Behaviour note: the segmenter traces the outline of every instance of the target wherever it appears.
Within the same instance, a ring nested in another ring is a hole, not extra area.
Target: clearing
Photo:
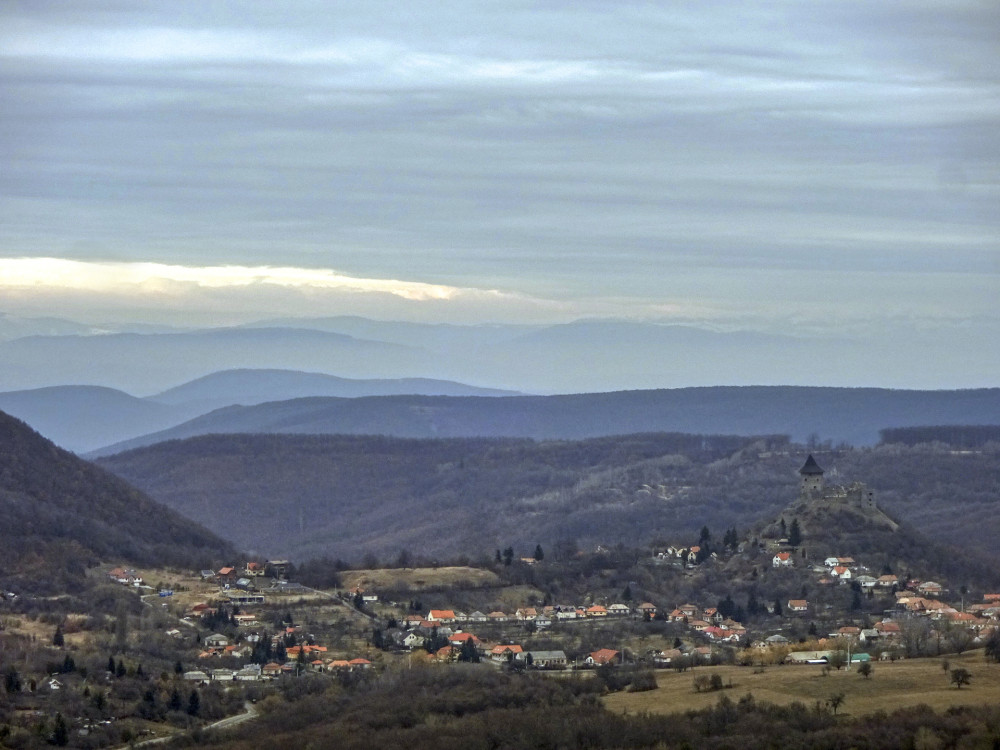
[[[844,693],[845,699],[838,713],[859,715],[925,704],[938,711],[957,705],[992,704],[1000,703],[1000,664],[985,662],[982,649],[957,656],[903,660],[892,662],[874,662],[870,679],[863,678],[854,666],[850,671],[832,669],[826,677],[817,665],[785,665],[768,667],[763,671],[737,666],[698,667],[687,672],[657,671],[658,690],[637,693],[613,693],[603,699],[607,709],[618,712],[672,713],[712,706],[723,694],[735,701],[750,692],[756,700],[784,705],[797,701],[810,705],[825,701],[835,694]],[[724,684],[733,686],[719,691],[696,693],[693,687],[693,676],[719,674]],[[971,684],[961,689],[954,688],[942,666],[945,657],[952,668],[963,667],[972,675]]]

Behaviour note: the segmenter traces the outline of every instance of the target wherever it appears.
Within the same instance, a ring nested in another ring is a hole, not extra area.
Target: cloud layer
[[[69,1],[0,6],[0,213],[0,258],[54,258],[92,263],[87,272],[119,285],[150,268],[179,303],[252,306],[254,299],[324,299],[365,314],[518,319],[597,314],[815,323],[852,328],[860,317],[887,325],[898,316],[945,322],[1000,315],[1000,69],[996,66],[1000,7],[991,2],[825,3],[666,5],[643,3],[444,3],[410,8],[388,3],[247,3],[237,9],[191,1],[163,5],[112,0],[85,6]],[[90,292],[70,286],[65,291],[82,310]],[[361,279],[397,280],[359,289]]]

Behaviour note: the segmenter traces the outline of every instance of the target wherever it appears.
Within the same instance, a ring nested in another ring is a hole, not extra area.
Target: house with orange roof
[[[495,661],[503,662],[513,658],[524,651],[519,644],[495,645],[490,651],[490,658]]]
[[[794,566],[794,560],[790,552],[777,552],[772,559],[772,565],[774,568]]]
[[[788,600],[786,609],[792,612],[804,612],[808,610],[808,604],[807,600],[799,599],[794,599],[792,600]]]
[[[614,660],[618,658],[620,652],[615,650],[605,648],[591,653],[587,656],[585,663],[591,666],[600,666],[614,663]]]
[[[605,617],[609,614],[606,608],[600,605],[594,605],[587,608],[586,611],[586,617]]]
[[[657,607],[653,604],[649,602],[643,602],[638,608],[639,612],[643,615],[655,616],[657,612]]]
[[[456,616],[454,610],[430,610],[426,618],[427,621],[441,623],[451,623],[456,620]]]
[[[836,566],[829,571],[831,576],[841,581],[849,581],[853,576],[853,575],[850,569],[844,566]]]
[[[471,641],[477,648],[481,646],[481,641],[473,634],[465,632],[459,632],[450,636],[448,639],[450,645],[460,648],[466,643]]]

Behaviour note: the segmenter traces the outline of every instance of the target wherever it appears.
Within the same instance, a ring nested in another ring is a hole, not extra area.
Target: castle
[[[874,492],[861,482],[855,482],[848,486],[834,485],[827,487],[824,482],[824,471],[810,454],[805,463],[799,471],[801,477],[800,488],[800,500],[806,502],[818,502],[850,504],[873,509],[875,508]]]

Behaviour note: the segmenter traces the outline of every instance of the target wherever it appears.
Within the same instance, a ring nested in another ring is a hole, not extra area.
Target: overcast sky
[[[181,322],[338,313],[452,322],[569,320],[580,316],[619,316],[759,329],[859,335],[911,327],[943,332],[954,326],[995,336],[1000,326],[1000,3],[935,0],[736,3],[565,2],[519,3],[153,2],[6,0],[0,7],[0,311],[94,319],[114,315]]]

